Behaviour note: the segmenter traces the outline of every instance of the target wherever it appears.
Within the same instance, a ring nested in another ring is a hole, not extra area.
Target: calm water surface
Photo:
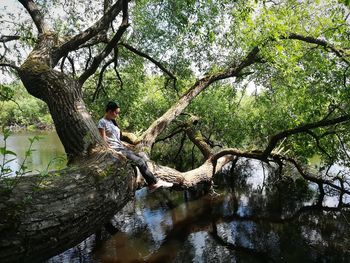
[[[66,159],[63,147],[56,132],[22,132],[20,133],[14,133],[7,139],[6,144],[7,149],[18,154],[15,159],[7,165],[14,172],[19,170],[25,159],[26,171],[31,171],[34,173],[45,171],[46,169],[51,170],[63,168],[66,164]],[[40,138],[34,142],[31,149],[33,150],[29,157],[25,158],[25,152],[29,149],[30,143],[29,139],[36,136]],[[3,147],[5,143],[3,135],[0,133],[0,147]],[[7,160],[13,159],[13,156],[7,156]],[[2,156],[0,156],[0,162],[4,161]]]
[[[263,169],[259,162],[242,160],[233,171],[215,177],[216,191],[220,195],[207,195],[201,196],[193,192],[178,192],[163,190],[150,194],[145,188],[137,191],[134,200],[130,201],[124,209],[114,216],[112,223],[118,231],[114,233],[104,233],[105,239],[101,242],[95,242],[95,234],[89,237],[79,245],[47,261],[51,263],[62,262],[256,262],[350,262],[350,211],[336,209],[338,200],[336,196],[325,198],[322,203],[331,207],[321,209],[314,205],[318,199],[316,192],[296,176],[291,175],[282,181],[268,166]],[[349,201],[347,196],[342,200]]]
[[[101,233],[102,238],[98,242],[94,233],[80,244],[46,261],[50,263],[74,262],[229,262],[350,262],[350,212],[345,209],[337,209],[338,196],[331,193],[321,201],[326,208],[321,209],[315,205],[318,199],[315,185],[308,185],[290,171],[284,171],[289,175],[281,180],[272,167],[262,166],[260,162],[241,160],[234,170],[215,176],[215,190],[218,194],[210,194],[202,195],[191,191],[180,192],[161,190],[151,194],[145,188],[136,192],[135,198],[126,205],[124,209],[115,215],[111,222],[114,228],[109,227]],[[9,164],[13,170],[18,169],[23,161],[29,142],[28,138],[38,135],[42,138],[32,146],[35,150],[27,160],[28,170],[39,171],[63,167],[65,163],[63,147],[55,133],[21,133],[12,135],[7,142],[7,147],[18,154],[18,158]],[[350,202],[349,196],[343,196],[343,202]],[[0,145],[5,144],[2,139]]]

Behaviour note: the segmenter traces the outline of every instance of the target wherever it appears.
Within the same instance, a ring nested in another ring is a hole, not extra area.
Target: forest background
[[[164,113],[195,79],[219,71],[223,64],[241,57],[252,45],[262,47],[260,62],[255,64],[241,76],[215,83],[196,98],[183,115],[190,114],[200,117],[200,121],[196,128],[210,145],[221,148],[228,146],[250,150],[262,148],[267,143],[270,136],[284,130],[335,116],[348,111],[349,85],[348,55],[349,27],[348,7],[336,1],[260,1],[215,4],[211,2],[181,1],[170,3],[139,1],[132,10],[135,22],[131,31],[124,38],[129,44],[119,44],[117,51],[118,69],[109,60],[84,86],[84,99],[94,119],[101,118],[105,101],[116,100],[122,105],[120,124],[123,130],[135,132],[139,134],[149,126],[156,117]],[[0,87],[0,123],[5,126],[32,129],[54,128],[46,104],[29,95],[20,82],[4,83]],[[349,135],[343,132],[346,124],[339,129],[323,128],[295,135],[281,142],[279,148],[305,162],[311,157],[318,155],[324,163],[342,162],[347,165],[348,157],[345,148],[349,141]],[[157,153],[157,143],[153,154],[157,160],[181,170],[196,167],[202,160],[201,154],[176,123],[167,128],[168,133],[158,139],[162,154]],[[70,23],[66,23],[60,16],[53,25],[58,34],[64,33],[81,24],[85,17],[74,10],[89,9],[88,5],[77,2],[68,7]],[[33,46],[31,31],[23,27],[18,29],[22,40],[22,46],[16,44],[10,51],[3,41],[2,52],[16,56]],[[313,41],[286,41],[291,31],[311,38],[327,40],[327,45]],[[78,65],[69,64],[74,58],[68,58],[62,63],[72,75],[87,66],[78,61]],[[53,7],[48,3],[42,3],[46,11]],[[78,52],[73,56],[88,56],[86,49],[83,54]],[[17,15],[3,12],[2,17]],[[139,53],[133,51],[131,45],[135,45]],[[154,22],[157,26],[149,27]]]

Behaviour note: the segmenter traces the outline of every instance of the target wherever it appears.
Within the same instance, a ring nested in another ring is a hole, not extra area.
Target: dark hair
[[[115,111],[118,108],[120,108],[119,104],[117,102],[111,101],[107,103],[105,110],[105,112],[111,111]],[[117,123],[113,118],[112,120],[111,120],[113,124],[119,128],[118,124]]]
[[[114,111],[118,108],[120,108],[119,104],[117,102],[111,101],[107,103],[105,110],[105,112],[112,111]]]

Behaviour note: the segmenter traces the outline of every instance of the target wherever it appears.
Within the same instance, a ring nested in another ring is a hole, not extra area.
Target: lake
[[[255,161],[241,159],[233,170],[228,167],[225,172],[215,176],[213,192],[206,194],[190,191],[176,192],[178,191],[160,190],[150,194],[145,187],[137,191],[134,198],[112,218],[110,224],[100,232],[93,234],[74,247],[47,260],[46,263],[77,262],[233,262],[350,262],[350,210],[337,208],[339,196],[331,192],[320,201],[314,184],[305,183],[293,170],[286,169],[282,178],[274,168]],[[29,170],[44,170],[51,163],[49,169],[66,165],[62,162],[63,148],[56,134],[52,133],[40,133],[41,139],[32,146],[35,150],[28,160]],[[17,153],[19,158],[10,166],[14,170],[20,166],[29,143],[28,138],[39,134],[35,133],[12,134],[7,143],[8,148]],[[349,196],[345,195],[342,201],[349,202]],[[53,160],[62,159],[57,165]],[[324,206],[316,205],[317,201]]]
[[[20,132],[18,133],[14,133],[9,136],[6,142],[6,148],[17,154],[15,159],[7,165],[13,172],[18,171],[22,165],[24,160],[27,167],[26,172],[35,173],[42,172],[46,170],[53,170],[65,167],[67,161],[63,147],[56,132]],[[30,144],[30,140],[36,136],[40,139],[35,140],[31,148],[32,150],[31,154],[26,159],[26,152],[29,148]],[[4,147],[4,138],[2,134],[0,134],[0,147]],[[8,160],[13,159],[14,156],[8,155],[6,159]],[[4,157],[0,155],[0,162],[2,163]]]

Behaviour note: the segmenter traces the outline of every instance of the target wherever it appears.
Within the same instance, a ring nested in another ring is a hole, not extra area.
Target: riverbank
[[[5,126],[5,128],[9,129],[11,133],[24,132],[32,132],[37,131],[39,132],[44,131],[46,132],[51,131],[55,131],[55,129],[54,124],[45,123],[41,122],[39,122],[29,125],[12,124],[12,125]]]

